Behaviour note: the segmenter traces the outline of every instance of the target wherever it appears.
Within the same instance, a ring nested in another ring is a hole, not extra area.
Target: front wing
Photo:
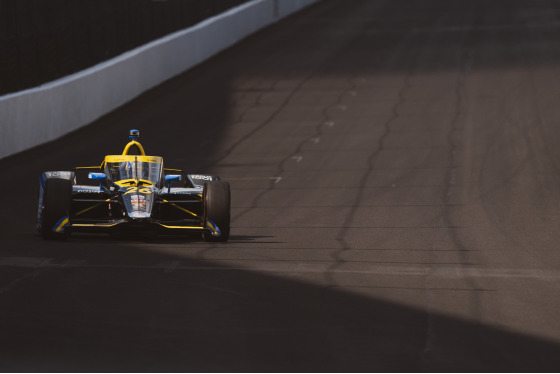
[[[178,233],[183,232],[208,230],[215,235],[220,235],[219,229],[215,224],[204,217],[203,187],[189,188],[164,188],[165,193],[160,194],[156,197],[152,214],[149,219],[132,219],[128,218],[118,195],[112,195],[98,187],[88,186],[73,186],[72,211],[67,221],[60,229],[69,229],[73,232],[92,232],[122,230],[136,230],[155,229],[161,232]]]

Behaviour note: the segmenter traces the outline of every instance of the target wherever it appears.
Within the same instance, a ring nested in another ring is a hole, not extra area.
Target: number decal
[[[133,186],[129,186],[131,187],[127,187],[127,191],[124,194],[124,195],[136,192],[137,191],[140,193],[148,194],[152,194],[152,192],[149,188],[145,188],[147,187],[137,189],[137,187]]]

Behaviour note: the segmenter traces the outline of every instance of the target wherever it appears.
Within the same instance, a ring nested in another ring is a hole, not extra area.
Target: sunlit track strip
[[[355,265],[356,269],[342,268],[327,270],[329,262],[308,261],[266,260],[262,262],[264,266],[256,265],[253,259],[244,259],[228,260],[228,265],[221,267],[218,259],[215,266],[191,266],[181,263],[181,261],[165,262],[153,265],[127,265],[93,264],[77,261],[58,263],[56,258],[0,258],[0,267],[18,267],[39,269],[58,268],[76,269],[85,268],[132,269],[187,271],[232,271],[252,269],[264,272],[311,273],[321,273],[325,271],[331,271],[335,273],[344,273],[411,276],[421,276],[428,275],[440,278],[482,278],[535,279],[545,281],[552,281],[560,279],[560,271],[547,271],[540,269],[485,269],[475,267],[453,266],[449,264],[441,263],[435,271],[432,264],[421,266],[414,264],[400,265],[392,263],[370,263],[362,261],[358,262],[346,261],[344,266],[351,267]],[[246,266],[230,266],[230,263],[242,264],[246,262],[251,264]]]

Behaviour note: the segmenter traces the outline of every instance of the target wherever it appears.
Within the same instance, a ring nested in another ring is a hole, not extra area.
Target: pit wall
[[[53,140],[90,123],[157,85],[189,69],[262,28],[319,0],[254,0],[206,20],[194,26],[159,39],[80,72],[35,88],[0,97],[0,159]]]

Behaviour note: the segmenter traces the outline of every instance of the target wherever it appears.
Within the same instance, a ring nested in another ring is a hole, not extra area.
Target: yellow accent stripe
[[[128,179],[124,180],[120,180],[113,183],[121,187],[126,187],[131,186],[136,187],[140,181],[141,182],[145,184],[143,185],[148,185],[152,186],[155,185],[155,182],[149,180],[141,179]]]
[[[111,227],[119,224],[123,222],[116,222],[118,223],[106,224],[72,224],[73,227]]]
[[[204,227],[198,226],[171,226],[160,224],[159,224],[160,226],[171,229],[197,229],[201,230],[205,228]]]
[[[195,217],[198,217],[198,215],[178,205],[174,203],[170,203],[166,200],[164,199],[162,200],[166,203],[168,203],[176,208],[181,210],[185,212],[190,214]]]
[[[142,146],[139,142],[132,140],[134,141],[131,141],[126,145],[124,150],[123,151],[122,155],[128,155],[128,152],[130,148],[134,145],[136,145],[139,149],[141,153],[141,155],[145,156],[145,154],[144,150]]]
[[[163,159],[158,156],[153,156],[137,155],[139,156],[131,155],[107,155],[104,160],[104,163],[125,162],[129,161],[131,162],[136,161],[152,163],[161,163]]]
[[[78,215],[82,214],[101,205],[103,205],[103,203],[98,203],[85,209],[75,214]],[[105,202],[108,202],[112,199],[108,198],[110,199],[106,199]]]
[[[129,186],[136,187],[137,185],[137,180],[135,179],[127,179],[125,180],[115,181],[114,183],[119,186],[121,187],[125,187]]]
[[[97,203],[99,204],[96,204],[85,209],[75,214],[78,215],[82,214],[101,205],[101,203]]]
[[[59,226],[55,229],[55,232],[61,232],[62,228],[68,223],[69,219],[68,216],[66,219],[61,222]]]
[[[177,226],[165,225],[158,223],[157,224],[165,228],[172,229],[182,229],[197,230],[201,230],[205,228],[201,226]],[[118,223],[108,224],[72,224],[73,227],[111,227],[119,224],[124,222],[116,222]]]
[[[75,169],[101,169],[101,167],[99,166],[86,166],[82,167],[75,167]]]
[[[214,233],[217,233],[217,231],[214,225],[213,226],[211,222],[207,220],[206,225],[207,223],[207,227],[208,225]]]

